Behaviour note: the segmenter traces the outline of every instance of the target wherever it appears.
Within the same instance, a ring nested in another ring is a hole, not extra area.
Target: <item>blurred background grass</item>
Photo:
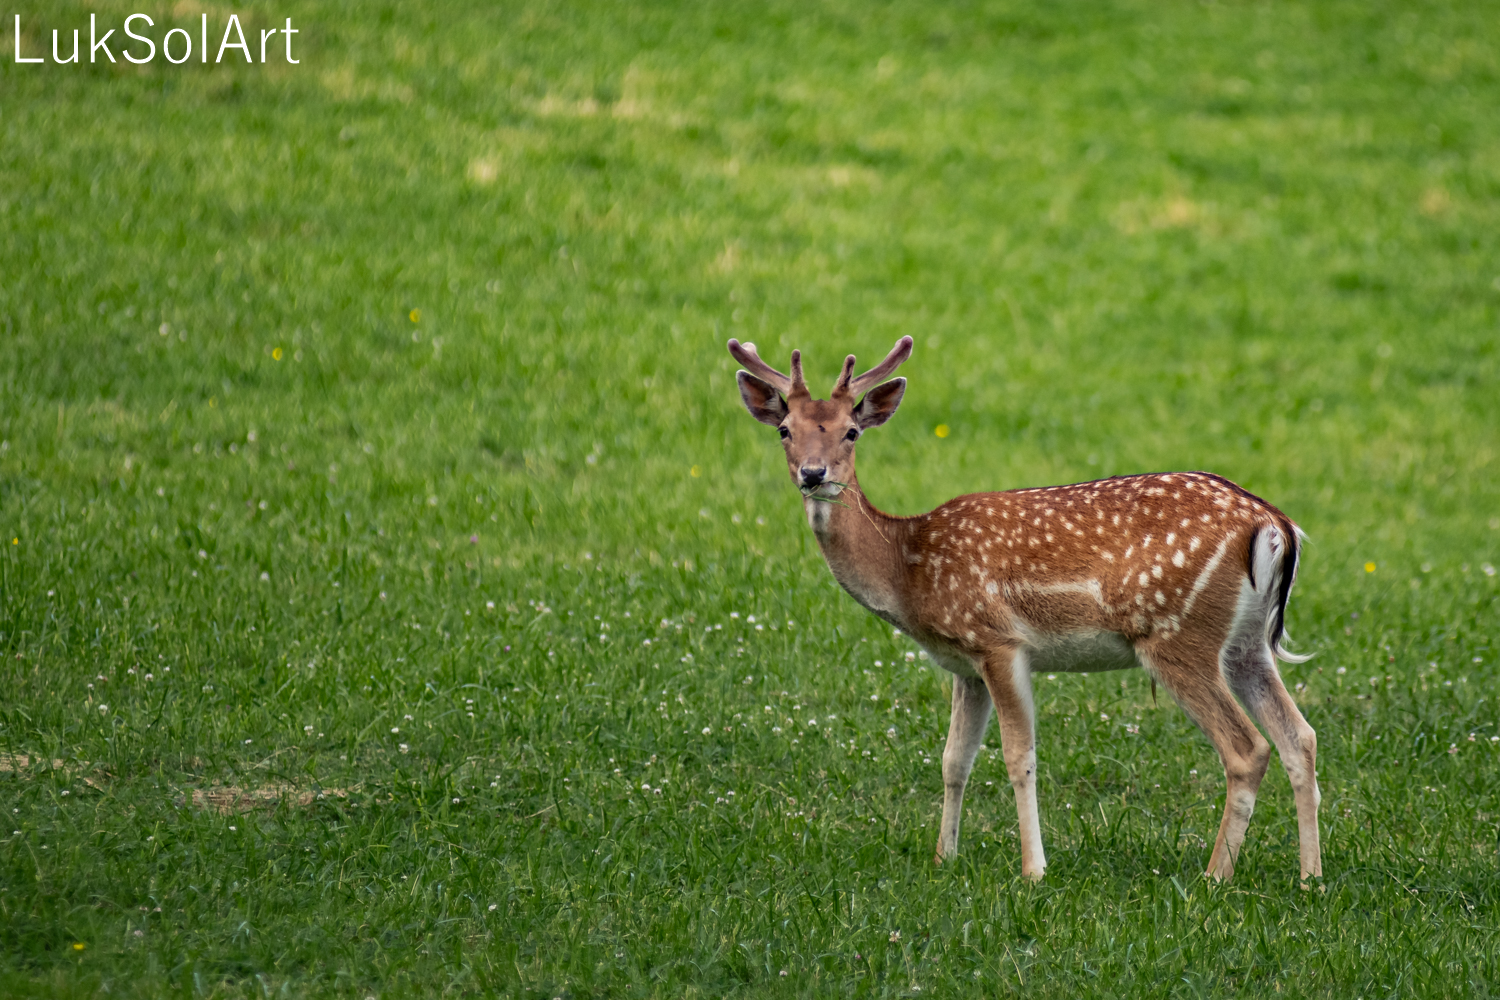
[[[1492,120],[1500,90],[1494,4],[1281,3],[245,5],[247,33],[294,18],[300,66],[0,66],[0,508],[10,689],[0,741],[11,753],[115,761],[115,772],[191,784],[251,766],[238,735],[301,741],[298,714],[311,704],[345,722],[342,781],[375,783],[358,754],[399,699],[494,679],[569,693],[601,666],[533,630],[526,600],[636,607],[637,619],[722,613],[758,602],[819,629],[767,657],[777,685],[854,697],[852,636],[888,643],[827,578],[771,435],[738,406],[725,339],[754,340],[774,365],[801,347],[815,383],[830,383],[846,351],[873,362],[903,333],[917,338],[903,412],[861,445],[863,484],[887,510],[911,514],[960,493],[1187,467],[1225,474],[1286,510],[1313,536],[1290,623],[1328,669],[1492,660],[1500,507],[1496,398],[1500,155]],[[100,872],[64,891],[29,874],[15,840],[5,920],[19,985],[46,981]],[[172,656],[191,685],[101,729],[87,681]],[[501,714],[487,731],[445,732],[434,761],[569,738],[576,719]],[[1418,740],[1489,723],[1476,690],[1451,704],[1404,703],[1373,719]],[[122,22],[131,5],[41,3],[22,12],[25,51],[48,53],[52,30]],[[1442,829],[1475,823],[1492,779],[1473,770]],[[207,12],[219,32],[229,6],[151,7],[156,37]],[[533,769],[501,809],[527,816],[556,765]],[[637,647],[611,663],[611,683],[634,690],[653,656]],[[1334,778],[1358,756],[1311,713]],[[1406,795],[1396,755],[1376,758],[1394,802]],[[563,850],[537,900],[554,900],[573,856]],[[244,990],[260,958],[209,975]],[[1461,956],[1476,945],[1461,934],[1415,949]],[[486,633],[461,619],[492,599],[499,622]],[[1183,762],[1210,757],[1177,715]],[[925,674],[901,683],[935,706],[939,683]],[[437,802],[450,790],[440,767],[417,782]],[[228,910],[208,901],[204,927],[229,928]],[[619,715],[596,705],[599,748]],[[668,988],[728,989],[709,973]],[[226,928],[197,954],[234,951]],[[1290,804],[1263,802],[1254,832]]]
[[[144,463],[163,465],[183,439],[241,436],[252,421],[381,477],[438,483],[469,474],[509,497],[534,489],[555,498],[524,547],[544,552],[629,522],[633,534],[671,532],[659,504],[682,514],[749,491],[794,510],[762,434],[735,414],[725,338],[753,339],[776,358],[800,345],[825,381],[848,349],[870,358],[906,332],[919,340],[905,418],[866,446],[873,487],[896,510],[924,509],[959,490],[1027,485],[1150,469],[1213,467],[1288,506],[1320,540],[1414,554],[1485,535],[1496,512],[1494,458],[1496,152],[1482,124],[1496,67],[1485,7],[1200,6],[1151,13],[1125,5],[812,8],[645,9],[321,7],[308,14],[302,67],[8,68],[5,224],[8,419],[57,429],[55,403],[75,409],[79,437],[135,430]],[[65,6],[31,14],[28,25],[72,24],[80,15]],[[100,475],[125,449],[75,447]],[[362,458],[356,446],[378,436],[379,457]],[[945,443],[930,434],[940,420],[956,429]],[[801,527],[778,515],[777,538]]]

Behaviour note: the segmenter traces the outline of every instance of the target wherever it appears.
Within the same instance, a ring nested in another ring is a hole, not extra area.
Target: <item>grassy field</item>
[[[600,4],[255,4],[238,9],[252,29],[296,21],[301,65],[14,65],[12,23],[0,26],[0,802],[0,995],[64,997],[1407,996],[1500,994],[1500,619],[1500,49],[1494,3],[926,3]],[[1288,621],[1295,647],[1318,656],[1283,671],[1319,736],[1326,879],[1299,892],[1292,794],[1274,761],[1232,885],[1201,880],[1225,787],[1212,747],[1140,673],[1037,678],[1046,881],[1021,883],[1013,805],[994,729],[970,789],[962,858],[933,868],[947,682],[837,588],[816,550],[774,436],[740,408],[725,339],[755,340],[774,365],[799,346],[821,391],[848,350],[871,363],[908,332],[917,342],[902,412],[861,444],[862,484],[886,510],[915,513],[957,494],[1166,469],[1215,470],[1281,506],[1312,536]],[[22,11],[26,53],[47,53],[51,30],[120,23],[135,6],[44,2]],[[231,7],[148,6],[162,33]]]

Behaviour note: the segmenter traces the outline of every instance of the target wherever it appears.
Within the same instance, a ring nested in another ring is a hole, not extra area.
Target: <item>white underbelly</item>
[[[963,653],[939,647],[924,646],[933,662],[939,667],[957,676],[976,680],[982,676],[975,662]]]
[[[1032,671],[1075,672],[1098,672],[1132,668],[1140,665],[1133,647],[1118,633],[1103,631],[1082,631],[1064,634],[1034,634],[1028,637],[1027,647]]]
[[[1101,672],[1139,667],[1140,663],[1132,646],[1118,633],[1103,631],[1083,631],[1061,634],[1040,633],[1027,628],[1023,648],[1030,672]],[[960,649],[947,647],[939,642],[931,642],[923,644],[935,666],[967,679],[981,677],[977,662]]]

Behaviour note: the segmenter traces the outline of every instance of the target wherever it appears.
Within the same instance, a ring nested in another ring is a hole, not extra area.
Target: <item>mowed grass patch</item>
[[[302,67],[0,66],[0,589],[0,784],[12,824],[0,830],[0,987],[15,995],[549,996],[1491,994],[1496,980],[1497,682],[1497,146],[1486,124],[1500,90],[1485,9],[1449,6],[993,5],[965,7],[252,7],[247,18],[302,25]],[[1037,677],[1046,881],[1020,883],[1012,801],[994,733],[971,785],[959,863],[933,868],[947,687],[911,644],[852,604],[823,567],[772,435],[739,407],[725,339],[754,340],[772,365],[802,347],[813,382],[829,385],[845,352],[872,362],[907,332],[918,339],[902,411],[861,445],[862,483],[887,510],[912,513],[961,493],[1186,467],[1226,474],[1285,509],[1312,535],[1289,619],[1295,648],[1319,655],[1283,672],[1319,737],[1326,881],[1299,891],[1292,795],[1274,762],[1232,885],[1200,881],[1222,806],[1223,775],[1207,741],[1141,674]],[[87,21],[89,9],[55,3],[25,14],[28,53]]]

